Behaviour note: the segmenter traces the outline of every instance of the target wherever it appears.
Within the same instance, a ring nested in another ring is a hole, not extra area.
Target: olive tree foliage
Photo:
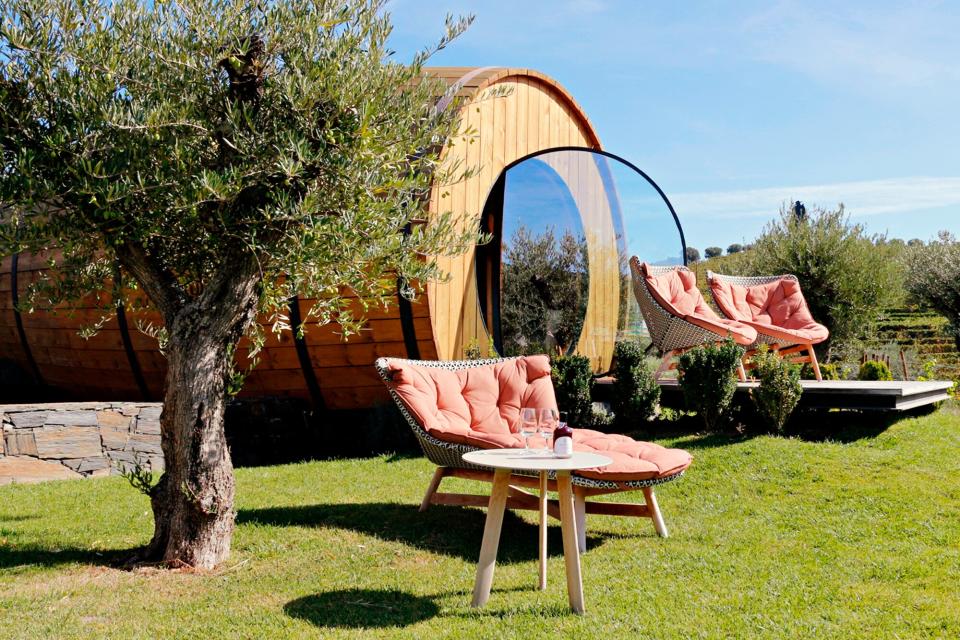
[[[946,231],[940,231],[937,239],[925,245],[921,242],[910,245],[904,256],[905,268],[905,284],[912,297],[946,317],[948,321],[948,328],[960,350],[960,244],[952,234]]]
[[[798,218],[792,210],[781,209],[779,218],[769,224],[755,242],[744,271],[751,274],[793,274],[797,276],[813,317],[830,330],[830,340],[818,346],[818,351],[836,350],[852,343],[877,317],[883,308],[897,302],[902,293],[902,284],[897,261],[889,258],[886,251],[877,249],[883,236],[868,236],[861,225],[851,223],[841,204],[836,210],[815,209]]]
[[[295,293],[315,301],[304,322],[340,324],[346,334],[359,330],[365,309],[403,291],[414,296],[413,284],[442,276],[432,256],[459,254],[478,239],[459,230],[455,211],[436,216],[428,225],[418,224],[432,182],[453,181],[468,168],[442,166],[438,153],[444,140],[459,135],[456,108],[435,108],[444,87],[424,77],[423,64],[467,27],[470,19],[447,19],[446,35],[407,64],[395,62],[386,44],[391,25],[382,0],[281,0],[273,2],[190,0],[175,3],[135,0],[0,0],[0,200],[3,204],[0,254],[53,251],[48,280],[33,289],[31,304],[50,307],[100,291],[115,273],[114,299],[146,302],[162,316],[168,367],[161,431],[167,470],[151,490],[156,532],[145,556],[204,568],[227,556],[233,524],[233,476],[223,432],[223,408],[233,372],[233,350],[243,334],[259,334],[256,313],[265,313],[276,331],[285,328],[287,300]],[[343,294],[347,290],[359,297],[359,310]]]
[[[503,253],[501,304],[501,317],[504,355],[517,355],[548,352],[552,355],[566,355],[575,349],[581,333],[589,295],[589,265],[586,240],[567,229],[558,235],[552,227],[548,227],[539,233],[521,225],[504,244]]]

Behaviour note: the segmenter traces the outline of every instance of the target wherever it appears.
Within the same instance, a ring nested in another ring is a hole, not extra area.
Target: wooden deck
[[[803,392],[799,407],[821,409],[831,408],[888,411],[906,411],[948,399],[948,391],[953,383],[948,381],[824,381],[802,380]],[[662,395],[661,400],[665,406],[680,407],[684,403],[676,380],[665,380],[661,383]],[[758,386],[758,382],[740,382],[736,393],[741,394],[747,393],[750,388]]]

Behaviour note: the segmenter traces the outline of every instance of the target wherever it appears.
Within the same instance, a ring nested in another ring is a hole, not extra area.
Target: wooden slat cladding
[[[464,124],[477,130],[472,142],[459,137],[449,141],[443,152],[445,162],[461,161],[479,170],[470,179],[450,185],[434,184],[427,213],[446,211],[469,214],[467,224],[476,227],[489,192],[506,165],[537,151],[568,145],[600,149],[600,143],[589,120],[567,92],[553,80],[532,70],[496,67],[438,67],[427,71],[455,88]],[[489,338],[482,321],[475,279],[475,256],[472,250],[463,256],[438,258],[442,270],[451,276],[449,283],[429,282],[423,295],[411,304],[405,324],[395,298],[387,308],[372,307],[366,311],[364,327],[358,335],[343,337],[338,325],[308,326],[304,339],[311,369],[319,385],[325,407],[333,409],[363,408],[390,400],[374,371],[373,361],[380,356],[408,357],[412,344],[424,359],[461,359],[464,347],[475,338],[485,350]],[[139,399],[142,395],[125,352],[123,337],[115,319],[108,322],[98,335],[86,341],[76,331],[100,318],[96,303],[92,299],[79,304],[73,313],[23,313],[22,317],[28,344],[47,383],[70,392],[75,400]],[[257,365],[248,378],[243,394],[248,396],[267,395],[309,398],[303,367],[290,332],[275,335],[269,331]],[[126,311],[131,349],[142,372],[142,381],[153,398],[162,397],[165,363],[154,339],[137,331],[138,322],[160,324],[157,314]],[[26,369],[27,363],[15,326],[10,287],[10,257],[0,260],[0,359],[9,359]],[[21,295],[46,267],[51,254],[20,256],[18,285]],[[598,310],[608,302],[606,290],[591,291],[591,303]],[[238,366],[248,367],[249,344],[242,340],[237,353]],[[598,311],[590,316],[594,326],[606,326],[608,320]],[[301,299],[298,309],[305,315],[311,301]],[[601,349],[590,357],[604,359],[606,352]],[[581,199],[592,197],[589,189],[582,189]]]

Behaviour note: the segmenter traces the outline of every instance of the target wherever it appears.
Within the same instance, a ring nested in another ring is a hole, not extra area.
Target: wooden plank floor
[[[887,411],[903,411],[949,399],[948,391],[953,383],[949,381],[825,381],[802,380],[803,391],[800,406],[807,408],[865,409]],[[676,380],[665,380],[660,383],[662,391],[662,402],[667,406],[682,406],[682,396]],[[738,383],[737,394],[747,393],[750,388],[758,386],[756,381]]]

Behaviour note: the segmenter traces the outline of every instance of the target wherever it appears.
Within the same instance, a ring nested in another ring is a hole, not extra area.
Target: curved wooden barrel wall
[[[432,214],[442,211],[466,211],[479,217],[491,189],[505,167],[518,160],[542,150],[571,146],[600,149],[600,142],[588,118],[568,93],[556,82],[537,72],[524,69],[484,68],[479,69],[441,68],[432,71],[449,82],[460,84],[460,95],[466,98],[463,116],[463,127],[478,132],[472,144],[464,140],[456,140],[444,150],[446,162],[481,168],[474,177],[451,185],[435,185],[429,207]],[[462,256],[440,259],[441,269],[452,276],[447,283],[428,283],[427,294],[436,349],[441,359],[463,358],[464,348],[475,338],[486,354],[489,335],[483,319],[477,292],[474,250]],[[575,198],[580,192],[573,177],[580,162],[572,162],[555,168],[567,184]],[[588,329],[594,315],[603,315],[600,296],[595,295],[591,278],[591,299],[585,324]],[[584,339],[577,350],[590,356],[599,369],[611,359],[601,351],[595,354]]]
[[[475,338],[485,350],[488,339],[477,297],[474,251],[463,256],[440,259],[440,267],[451,276],[448,282],[431,282],[415,303],[400,300],[386,311],[370,309],[365,332],[343,341],[336,326],[310,327],[300,342],[290,333],[269,336],[259,364],[248,378],[243,396],[291,396],[311,399],[315,405],[332,409],[364,408],[389,398],[371,363],[379,356],[460,359],[467,344]],[[442,151],[447,162],[462,160],[469,166],[481,168],[475,176],[451,185],[434,185],[427,212],[466,211],[476,226],[489,191],[506,165],[540,150],[568,146],[600,149],[600,142],[587,117],[562,86],[531,69],[483,68],[433,68],[429,72],[445,81],[462,100],[463,126],[474,130],[473,143],[457,138]],[[87,341],[77,335],[78,328],[100,317],[94,305],[80,306],[73,314],[15,313],[12,301],[45,266],[45,256],[21,255],[0,261],[0,359],[11,359],[44,384],[67,391],[73,399],[161,399],[165,362],[154,340],[137,331],[137,322],[158,319],[128,313],[107,323],[99,334]],[[578,350],[590,356],[598,370],[608,365],[616,331],[616,292],[608,278],[594,278],[592,273],[586,325],[592,338],[580,342]],[[579,187],[578,177],[594,170],[577,160],[553,166],[569,185],[578,204],[586,198],[596,198],[595,187]],[[592,272],[609,259],[601,248],[611,236],[608,220],[599,220],[592,226],[590,267]],[[291,320],[306,310],[310,301],[301,301],[291,308]],[[244,363],[246,350],[242,344],[237,357]]]

